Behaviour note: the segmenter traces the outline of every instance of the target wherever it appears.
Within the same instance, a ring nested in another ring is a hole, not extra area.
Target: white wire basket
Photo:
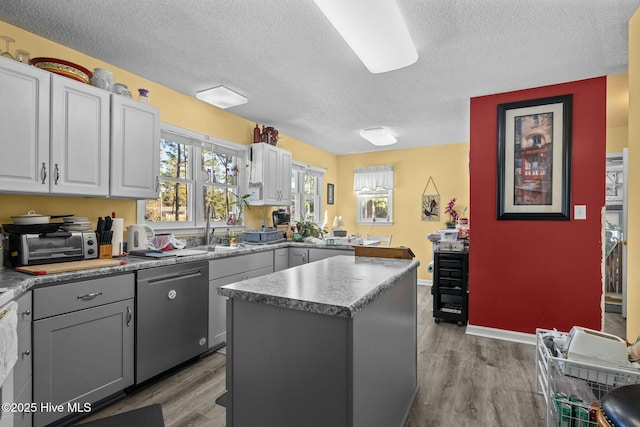
[[[567,337],[569,334],[541,329],[536,329],[536,376],[537,392],[543,395],[547,406],[546,416],[547,422],[547,427],[555,426],[560,427],[597,427],[595,416],[602,398],[608,391],[621,386],[631,384],[640,384],[640,369],[615,367],[575,361],[566,359],[562,353],[552,354],[553,349],[549,348],[544,341],[542,337],[552,332],[561,337]]]

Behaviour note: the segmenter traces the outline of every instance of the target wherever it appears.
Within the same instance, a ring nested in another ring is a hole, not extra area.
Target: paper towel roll
[[[123,218],[113,218],[112,229],[113,233],[112,240],[112,256],[119,256],[123,255],[123,233],[124,227],[123,222]]]

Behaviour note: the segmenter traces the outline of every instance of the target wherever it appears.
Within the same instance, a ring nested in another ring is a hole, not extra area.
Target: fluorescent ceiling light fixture
[[[225,109],[247,103],[248,99],[244,96],[224,86],[220,85],[206,90],[196,92],[196,98],[222,109]]]
[[[417,61],[418,54],[395,0],[314,0],[317,5],[371,73],[381,73],[409,66]]]
[[[397,138],[396,138],[384,127],[378,127],[374,128],[363,129],[360,131],[360,135],[374,145],[378,146],[382,146],[391,145],[397,142]]]

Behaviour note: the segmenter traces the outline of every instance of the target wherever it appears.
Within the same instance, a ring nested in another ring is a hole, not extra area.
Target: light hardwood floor
[[[464,328],[452,323],[435,324],[432,317],[432,299],[429,286],[418,286],[418,377],[419,391],[405,427],[450,426],[513,426],[532,427],[544,425],[545,407],[543,398],[535,392],[534,346],[467,335]],[[225,356],[214,352],[182,370],[99,411],[80,423],[131,410],[155,403],[161,403],[166,427],[225,427],[225,409],[215,404],[215,399],[225,391]],[[611,320],[619,328],[619,318]],[[608,314],[605,322],[610,322]]]

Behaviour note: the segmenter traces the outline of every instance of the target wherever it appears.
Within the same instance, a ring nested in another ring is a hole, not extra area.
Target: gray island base
[[[227,297],[227,426],[242,427],[256,426],[267,427],[331,426],[380,427],[403,426],[417,392],[417,260],[338,256],[218,288],[218,293]]]

